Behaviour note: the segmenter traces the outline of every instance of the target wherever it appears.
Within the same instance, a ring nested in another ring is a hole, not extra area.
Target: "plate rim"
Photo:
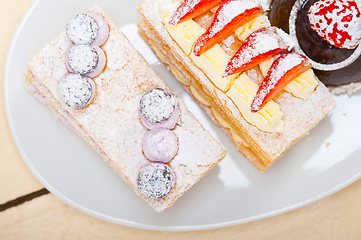
[[[340,184],[314,197],[290,206],[285,207],[280,209],[249,217],[232,221],[227,221],[220,223],[184,226],[158,226],[139,223],[122,219],[120,219],[105,215],[82,206],[74,202],[59,192],[48,183],[40,174],[31,163],[27,156],[23,151],[17,135],[15,134],[15,130],[9,108],[8,83],[8,77],[9,67],[11,60],[11,56],[14,51],[16,44],[15,44],[24,25],[34,10],[42,0],[35,0],[26,12],[20,21],[13,35],[6,54],[3,79],[4,77],[3,88],[5,110],[9,128],[14,142],[23,160],[29,169],[39,182],[47,189],[58,198],[68,204],[77,209],[94,217],[110,222],[130,227],[149,230],[164,231],[190,231],[214,229],[233,226],[263,219],[271,217],[291,211],[312,203],[329,196],[338,191],[350,185],[361,178],[361,171]]]

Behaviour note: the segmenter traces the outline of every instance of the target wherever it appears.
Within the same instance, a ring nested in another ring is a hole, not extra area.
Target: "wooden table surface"
[[[0,115],[0,239],[147,239],[151,240],[182,239],[361,239],[361,180],[326,198],[296,210],[269,218],[249,223],[218,229],[188,232],[164,232],[144,230],[127,227],[107,222],[88,215],[64,203],[46,190],[31,173],[23,161],[15,145],[7,123],[3,94],[3,76],[6,53],[13,34],[22,17],[34,0],[0,0]]]

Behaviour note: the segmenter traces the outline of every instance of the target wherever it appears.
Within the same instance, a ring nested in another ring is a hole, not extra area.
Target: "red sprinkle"
[[[308,16],[311,27],[319,36],[333,46],[350,49],[357,47],[360,41],[361,35],[361,23],[360,12],[355,1],[351,0],[321,0],[312,5],[309,10]]]

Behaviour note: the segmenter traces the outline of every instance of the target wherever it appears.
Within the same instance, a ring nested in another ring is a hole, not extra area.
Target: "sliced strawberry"
[[[257,92],[251,105],[251,111],[256,112],[259,110],[269,101],[276,95],[289,83],[298,76],[304,72],[310,69],[312,66],[306,57],[295,52],[289,52],[282,55],[274,61],[265,78],[261,84]]]
[[[230,60],[227,65],[223,77],[226,77],[232,74],[236,74],[249,68],[255,66],[264,61],[279,54],[286,52],[289,47],[276,33],[275,28],[271,27],[262,28],[254,32],[247,37],[240,48],[236,53]]]
[[[212,22],[210,26],[203,35],[200,36],[196,41],[194,47],[194,52],[196,56],[199,56],[211,48],[220,41],[226,37],[238,28],[251,20],[262,14],[263,12],[262,8],[256,3],[250,0],[224,0],[222,4],[218,9]]]
[[[169,23],[173,25],[175,25],[179,23],[196,17],[219,5],[222,0],[185,0],[177,9],[173,14],[170,19]]]

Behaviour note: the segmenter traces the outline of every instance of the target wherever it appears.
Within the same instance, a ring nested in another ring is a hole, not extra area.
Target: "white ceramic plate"
[[[174,206],[162,213],[156,213],[134,194],[132,190],[102,161],[101,157],[78,136],[53,117],[49,109],[24,89],[23,84],[25,79],[23,73],[27,61],[44,46],[61,32],[69,18],[76,13],[82,12],[95,3],[100,4],[119,27],[138,22],[140,16],[135,9],[142,1],[84,0],[36,0],[19,25],[8,51],[4,82],[5,100],[8,119],[15,142],[26,164],[42,184],[54,194],[77,209],[106,220],[128,226],[159,230],[187,230],[206,229],[233,225],[260,219],[291,210],[317,200],[339,190],[361,177],[361,125],[359,121],[361,117],[361,91],[351,97],[346,95],[337,97],[338,108],[329,115],[307,136],[293,147],[265,174],[261,174],[239,153],[220,129],[212,123],[164,67],[155,60],[148,48],[133,35],[131,39],[152,64],[152,66],[177,94],[186,101],[190,109],[195,115],[228,152],[228,156],[198,183],[176,202]],[[124,28],[131,33],[132,26]]]

